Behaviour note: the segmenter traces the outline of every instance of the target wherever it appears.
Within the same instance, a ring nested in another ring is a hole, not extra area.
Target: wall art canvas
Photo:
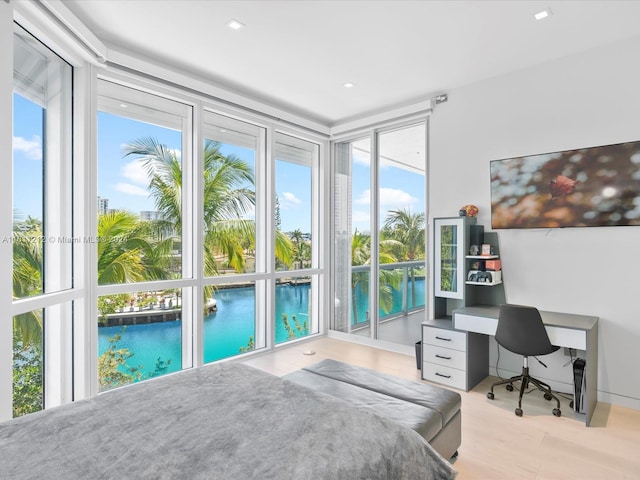
[[[518,228],[547,228],[601,226],[640,226],[640,141],[623,143],[490,161],[491,193],[491,221],[493,229]]]

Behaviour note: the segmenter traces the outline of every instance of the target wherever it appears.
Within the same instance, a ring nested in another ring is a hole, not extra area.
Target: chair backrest
[[[500,306],[497,329],[495,336],[496,342],[511,352],[525,356],[532,356],[549,354],[559,349],[551,344],[538,309],[534,307],[519,305],[505,304]]]

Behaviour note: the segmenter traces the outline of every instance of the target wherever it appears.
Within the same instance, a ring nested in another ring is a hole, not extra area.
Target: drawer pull
[[[436,336],[435,335],[435,339],[440,340],[447,341],[451,341],[451,338],[447,338]]]
[[[441,374],[437,372],[435,372],[435,375],[446,378],[451,378],[451,375],[447,375]]]
[[[435,357],[438,358],[442,359],[451,360],[451,357],[447,356],[443,356],[443,355],[436,354]]]

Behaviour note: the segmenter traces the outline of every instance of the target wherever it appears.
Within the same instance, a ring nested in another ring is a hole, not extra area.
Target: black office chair
[[[491,391],[487,393],[487,398],[494,400],[494,387],[505,384],[508,391],[514,391],[513,382],[521,381],[518,406],[515,410],[516,416],[522,416],[522,398],[530,383],[536,386],[540,391],[544,392],[544,398],[548,400],[555,399],[558,406],[552,410],[554,416],[561,417],[560,400],[553,394],[549,385],[529,375],[528,357],[549,354],[557,351],[560,347],[552,345],[550,341],[539,312],[535,307],[508,304],[500,306],[497,329],[495,336],[497,343],[512,352],[523,356],[523,368],[521,374],[495,383],[491,386]],[[545,368],[545,364],[538,360]]]

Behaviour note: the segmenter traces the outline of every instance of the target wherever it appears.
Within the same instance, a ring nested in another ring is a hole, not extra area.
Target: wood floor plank
[[[551,412],[554,405],[535,392],[525,395],[523,402],[524,417],[518,417],[513,413],[517,403],[517,392],[507,392],[502,386],[496,389],[496,400],[487,400],[486,394],[495,378],[487,378],[470,392],[459,392],[462,397],[462,444],[454,464],[460,480],[508,479],[513,480],[540,480],[573,479],[597,480],[640,479],[640,460],[637,455],[637,447],[640,443],[640,411],[603,403],[599,403],[594,414],[591,427],[584,427],[584,416],[571,411],[567,400],[561,399],[562,417],[554,417]],[[267,354],[247,358],[244,363],[276,375],[281,376],[326,358],[331,358],[408,379],[421,381],[414,357],[332,338],[321,337],[311,341],[298,343]],[[312,350],[315,355],[304,355]]]

